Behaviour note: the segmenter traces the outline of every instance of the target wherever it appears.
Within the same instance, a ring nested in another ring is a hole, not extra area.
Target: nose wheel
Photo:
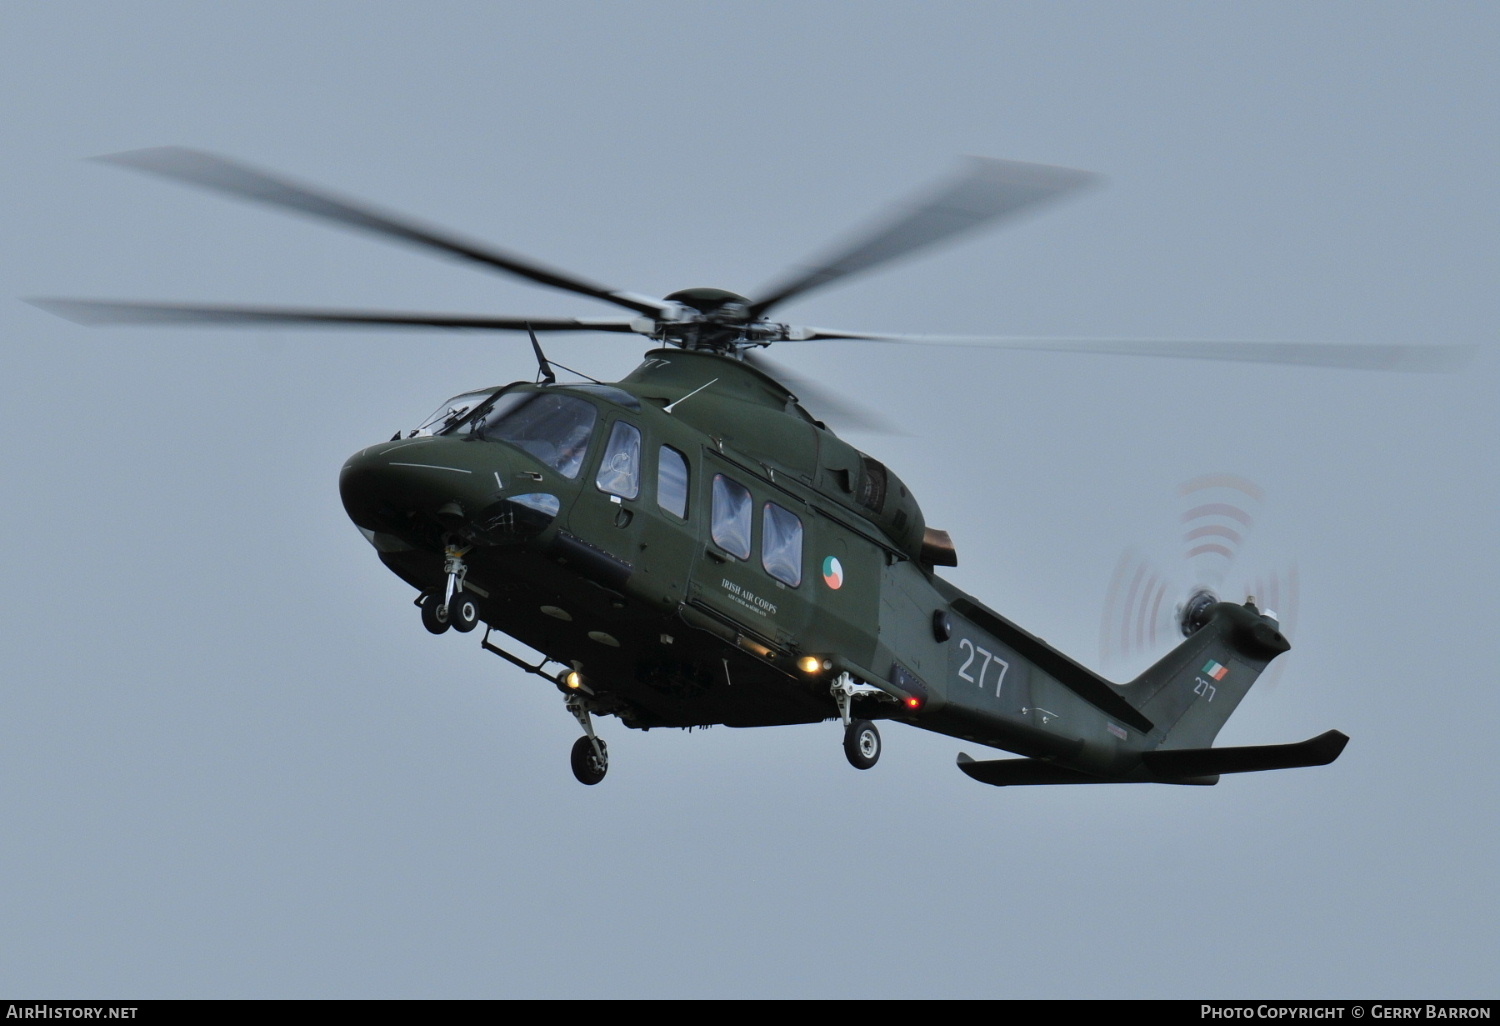
[[[431,633],[437,635],[446,632],[452,625],[449,619],[449,609],[442,596],[435,593],[430,593],[423,596],[419,602],[422,624]]]
[[[461,592],[450,599],[446,605],[447,618],[455,630],[465,633],[474,630],[479,620],[478,603],[471,592]]]

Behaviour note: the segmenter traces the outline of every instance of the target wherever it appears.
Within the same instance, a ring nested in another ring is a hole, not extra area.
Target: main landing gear
[[[463,585],[468,569],[462,558],[469,549],[450,545],[445,547],[444,573],[446,578],[443,593],[427,593],[419,601],[423,626],[432,634],[441,634],[452,628],[465,633],[473,630],[479,622],[479,609],[474,594],[464,590]]]
[[[845,726],[843,748],[847,759],[856,769],[865,770],[872,768],[878,761],[881,750],[881,740],[879,732],[874,723],[865,719],[853,719],[850,713],[853,695],[858,692],[847,674],[842,674],[831,686],[831,693],[837,705],[840,717]]]
[[[881,749],[881,740],[877,727],[869,720],[854,720],[845,729],[843,744],[845,754],[851,765],[860,770],[872,768],[878,761]]]
[[[571,693],[566,700],[568,710],[576,717],[586,733],[576,740],[571,751],[571,766],[576,779],[586,785],[596,785],[604,779],[608,768],[608,752],[606,743],[594,733],[591,716],[581,696]]]
[[[490,641],[491,627],[487,629],[481,644],[484,649],[502,657],[525,672],[538,676],[557,686],[563,695],[567,711],[573,715],[584,731],[584,735],[576,740],[570,752],[571,767],[577,780],[586,785],[596,785],[604,779],[608,769],[608,747],[604,740],[596,735],[592,721],[592,709],[596,704],[596,694],[583,679],[580,664],[575,663],[573,672],[557,673],[547,671],[548,664],[562,661],[546,658],[533,665]],[[427,614],[424,605],[424,622]]]
[[[596,737],[583,736],[576,740],[570,754],[571,766],[576,779],[586,785],[595,785],[602,781],[607,773],[608,765],[607,746],[603,740]]]

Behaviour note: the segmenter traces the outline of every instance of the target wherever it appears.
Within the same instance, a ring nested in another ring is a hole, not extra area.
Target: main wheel
[[[843,745],[847,759],[856,769],[865,770],[874,766],[878,761],[881,749],[881,739],[876,726],[868,720],[855,720],[846,728]]]
[[[422,625],[430,632],[434,634],[441,634],[447,631],[451,625],[448,610],[442,601],[442,597],[437,594],[427,594],[422,599],[420,605]]]
[[[459,632],[468,632],[473,630],[479,621],[479,613],[476,599],[471,593],[462,592],[453,596],[448,605],[448,620],[452,627]]]
[[[602,781],[607,773],[608,763],[607,745],[602,739],[598,739],[599,755],[595,751],[593,741],[586,735],[575,741],[571,753],[571,764],[574,775],[584,785],[594,785]]]

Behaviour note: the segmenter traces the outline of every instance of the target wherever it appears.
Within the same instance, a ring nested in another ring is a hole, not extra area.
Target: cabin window
[[[553,392],[536,391],[504,394],[470,426],[471,436],[509,443],[570,478],[576,478],[582,465],[597,416],[597,409],[588,401]]]
[[[722,475],[715,475],[712,490],[711,534],[713,539],[721,548],[740,559],[748,559],[751,551],[751,541],[753,506],[751,495],[745,487]]]
[[[603,458],[596,476],[596,485],[601,491],[632,500],[638,496],[640,487],[640,467],[641,433],[636,427],[624,421],[617,421],[612,428]]]
[[[762,542],[762,563],[765,570],[774,578],[795,588],[801,581],[803,530],[802,523],[796,515],[776,504],[768,502],[763,507]]]
[[[669,446],[664,445],[660,448],[658,465],[657,500],[661,508],[682,519],[687,518],[689,473],[686,457],[679,451]]]

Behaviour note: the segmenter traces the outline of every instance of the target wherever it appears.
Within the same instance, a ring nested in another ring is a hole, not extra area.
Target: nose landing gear
[[[471,632],[479,623],[479,611],[476,598],[472,592],[465,591],[463,587],[468,568],[463,559],[469,549],[448,545],[445,549],[444,573],[446,578],[443,593],[427,593],[419,599],[423,626],[432,634],[442,634],[451,627],[463,633]]]
[[[473,630],[479,620],[478,607],[473,595],[465,592],[463,586],[468,569],[462,558],[470,550],[452,545],[446,545],[444,571],[446,576],[444,600],[448,620],[455,629],[465,633]]]

